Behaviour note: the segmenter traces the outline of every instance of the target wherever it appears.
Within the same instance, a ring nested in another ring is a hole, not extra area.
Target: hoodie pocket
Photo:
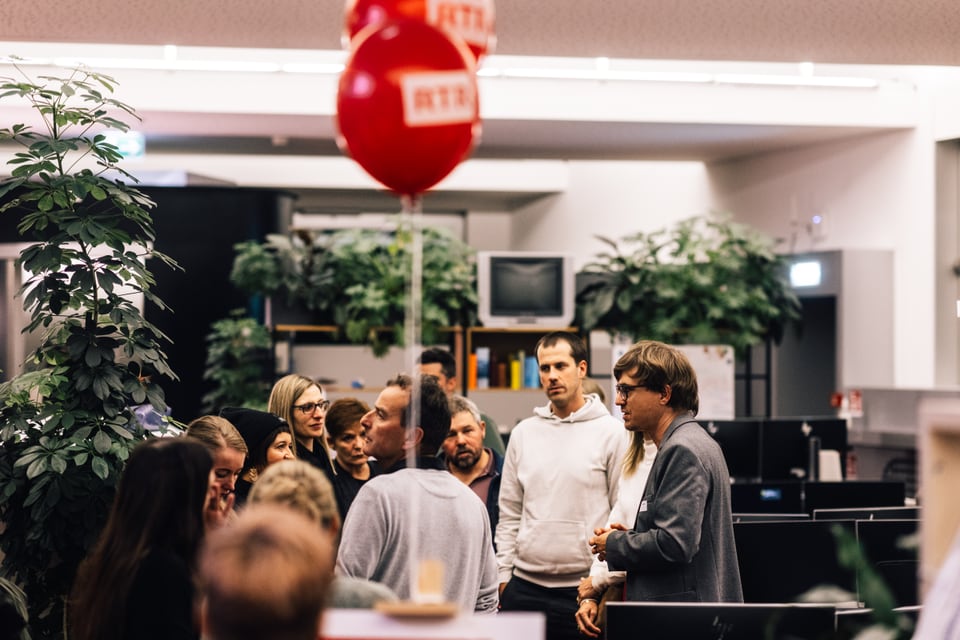
[[[592,559],[587,542],[585,522],[581,521],[546,520],[526,523],[521,529],[517,538],[517,554],[515,563],[518,568],[535,573],[570,574],[587,570],[591,564]]]

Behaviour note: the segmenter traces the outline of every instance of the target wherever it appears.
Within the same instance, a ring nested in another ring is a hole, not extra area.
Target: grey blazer
[[[625,532],[614,531],[609,535],[606,545],[606,559],[610,570],[627,570],[626,600],[642,601],[742,602],[743,598],[733,531],[728,470],[720,447],[694,419],[693,414],[685,413],[675,418],[665,433],[652,467],[633,529]]]

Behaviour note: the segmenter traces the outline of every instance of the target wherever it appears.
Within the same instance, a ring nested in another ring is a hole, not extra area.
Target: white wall
[[[569,161],[568,188],[563,193],[547,197],[513,212],[510,245],[504,248],[520,250],[549,250],[564,249],[574,253],[578,269],[607,247],[593,236],[600,235],[616,239],[637,231],[651,232],[670,226],[678,220],[708,212],[711,206],[707,175],[704,164],[697,162]]]
[[[787,242],[785,250],[790,249],[790,238],[796,234],[795,250],[857,248],[894,250],[894,385],[902,387],[929,387],[934,385],[934,268],[933,251],[935,231],[934,187],[934,147],[929,122],[922,122],[916,130],[881,134],[727,162],[708,167],[713,195],[718,205],[735,213],[737,218]],[[823,215],[826,222],[821,239],[816,241],[806,233],[805,224],[813,212]],[[844,380],[845,385],[858,384],[856,380]]]

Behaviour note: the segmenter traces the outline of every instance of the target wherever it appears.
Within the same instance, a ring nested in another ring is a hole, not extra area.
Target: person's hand
[[[612,523],[609,528],[605,528],[599,527],[594,530],[595,536],[590,538],[588,542],[591,547],[591,552],[597,555],[600,561],[605,561],[606,557],[606,541],[610,533],[615,530],[622,531],[628,530],[623,524],[617,523]]]
[[[578,600],[581,600],[585,598],[598,598],[601,594],[601,590],[594,587],[593,584],[592,577],[588,577],[582,578],[578,586]]]
[[[208,497],[206,508],[204,513],[205,527],[208,532],[212,531],[221,527],[228,522],[233,513],[233,507],[235,503],[235,493],[222,494],[215,488],[212,489]]]
[[[590,599],[585,599],[580,601],[579,607],[575,615],[579,632],[584,635],[594,638],[599,637],[601,630],[596,621],[598,616],[599,608],[597,601]]]

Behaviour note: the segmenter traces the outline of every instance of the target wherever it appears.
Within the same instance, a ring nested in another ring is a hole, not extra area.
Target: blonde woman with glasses
[[[268,403],[268,411],[280,417],[290,425],[295,437],[295,453],[297,458],[305,461],[320,469],[331,479],[336,475],[326,440],[325,417],[330,403],[326,399],[321,385],[310,378],[299,374],[290,374],[278,379],[271,392]]]

